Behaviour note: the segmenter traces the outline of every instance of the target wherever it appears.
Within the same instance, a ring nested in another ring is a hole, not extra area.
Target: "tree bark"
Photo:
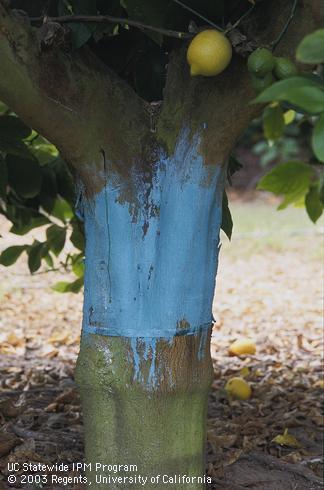
[[[151,489],[164,488],[168,480],[178,478],[176,488],[203,489],[205,480],[204,474],[205,428],[208,392],[213,373],[209,350],[209,328],[196,335],[175,337],[171,339],[112,337],[97,335],[83,336],[76,374],[81,395],[86,439],[86,461],[92,465],[86,476],[94,489],[140,488],[139,482],[146,480],[145,488]],[[123,484],[115,483],[109,476],[117,476],[114,472],[105,470],[101,464],[118,464],[130,467],[125,472],[123,467],[117,474],[125,479]],[[179,476],[187,476],[183,482]],[[131,465],[137,466],[132,470]]]
[[[160,475],[160,483],[150,483],[147,488],[163,488],[166,478],[181,475],[193,479],[189,488],[200,489],[204,486],[204,454],[207,396],[212,374],[209,346],[210,329],[212,322],[211,309],[217,263],[221,208],[225,177],[223,167],[215,165],[207,167],[198,152],[200,137],[192,138],[185,129],[178,140],[174,154],[169,158],[161,147],[151,167],[153,172],[135,173],[127,186],[108,170],[107,181],[103,190],[94,197],[82,196],[79,211],[83,214],[87,239],[83,335],[77,370],[77,381],[81,393],[86,434],[86,459],[93,463],[117,463],[137,466],[139,475],[150,479]],[[107,484],[107,488],[122,488],[106,481],[100,471],[96,474],[89,472],[88,477],[93,480]],[[185,480],[175,488],[184,488],[189,484]],[[130,207],[130,195],[136,196]]]

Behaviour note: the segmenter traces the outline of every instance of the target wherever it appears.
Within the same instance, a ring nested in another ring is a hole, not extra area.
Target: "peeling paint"
[[[207,329],[203,329],[201,333],[200,341],[199,345],[198,354],[198,360],[201,361],[202,361],[206,352],[206,350],[207,342],[209,338],[208,331]]]

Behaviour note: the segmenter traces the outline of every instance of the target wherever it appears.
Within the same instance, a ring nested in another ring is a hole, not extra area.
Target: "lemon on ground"
[[[254,355],[256,351],[256,346],[253,340],[247,338],[243,338],[237,340],[230,345],[229,349],[229,353],[232,355],[240,356],[245,354]]]
[[[214,76],[224,71],[230,62],[232,55],[232,47],[229,41],[221,32],[212,29],[208,29],[199,33],[194,37],[189,46],[187,52],[187,60],[190,67],[190,72],[192,76],[200,75],[207,76]]]
[[[274,57],[271,52],[271,51],[265,48],[258,48],[250,55],[247,62],[248,70],[253,74],[258,77],[262,78],[266,75],[272,71],[275,65],[275,61]]]
[[[279,79],[284,79],[297,75],[298,72],[296,67],[294,63],[290,60],[286,58],[282,57],[275,57],[275,61],[274,72],[275,76]]]
[[[226,392],[232,397],[241,400],[247,400],[251,397],[252,391],[250,385],[243,378],[239,377],[234,377],[230,379],[226,382],[225,388]]]
[[[252,79],[252,83],[253,87],[257,93],[261,92],[271,85],[275,81],[273,76],[271,72],[270,72],[262,78],[256,77],[258,76],[251,75]]]

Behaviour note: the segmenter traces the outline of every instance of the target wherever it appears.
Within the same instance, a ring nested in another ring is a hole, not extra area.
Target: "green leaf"
[[[27,146],[23,141],[14,141],[4,140],[0,139],[0,150],[8,154],[16,156],[27,159],[34,160],[35,158]]]
[[[121,4],[126,10],[130,19],[136,20],[145,24],[156,26],[163,26],[165,22],[166,13],[167,13],[165,0],[121,0]],[[147,32],[148,36],[159,45],[163,44],[162,43],[163,37],[161,34],[153,32]]]
[[[84,234],[80,231],[79,225],[77,222],[73,224],[73,229],[72,233],[70,237],[70,240],[75,247],[82,251],[84,250],[85,246]]]
[[[69,23],[68,25],[72,32],[72,40],[73,46],[76,50],[82,46],[89,40],[92,35],[92,29],[88,25],[81,23]]]
[[[66,228],[54,224],[47,228],[46,232],[47,242],[48,242],[48,246],[55,256],[58,256],[62,250],[64,246],[66,238]]]
[[[296,116],[296,111],[289,109],[284,114],[284,121],[285,125],[287,125],[291,124],[294,120]]]
[[[304,37],[304,38],[299,45],[296,52],[296,56],[297,60],[304,63],[313,64],[319,64],[324,62],[324,29],[320,29],[316,31]]]
[[[227,168],[227,178],[230,185],[232,185],[232,181],[231,179],[234,174],[239,171],[243,168],[243,165],[237,160],[235,156],[231,154],[229,160]]]
[[[282,100],[284,100],[313,114],[317,114],[324,111],[324,91],[317,87],[301,87],[297,88],[294,88],[289,91]]]
[[[30,219],[28,223],[19,225],[15,224],[10,228],[10,232],[19,235],[23,235],[27,233],[31,230],[37,227],[39,227],[50,223],[49,219],[42,215],[39,216],[31,219]]]
[[[0,103],[0,113],[3,113],[8,111],[8,106],[6,106],[1,100]]]
[[[6,160],[8,171],[8,180],[10,187],[14,189],[16,193],[25,198],[34,198],[40,191],[42,183],[42,175],[41,168],[37,160],[33,159],[33,160],[11,155],[7,155]]]
[[[221,228],[224,232],[230,241],[232,235],[233,223],[231,214],[228,203],[228,200],[227,195],[225,190],[223,194],[222,209],[222,217]]]
[[[51,285],[51,289],[57,292],[58,292],[62,293],[67,292],[67,287],[70,283],[66,281],[60,281],[58,282],[52,286]]]
[[[54,170],[56,178],[58,194],[70,203],[73,203],[75,200],[75,191],[73,179],[65,161],[59,157],[51,164],[51,168]]]
[[[41,166],[47,165],[49,163],[56,159],[58,155],[58,151],[54,145],[47,143],[41,143],[37,144],[33,144],[31,148],[31,150],[33,154],[36,158]]]
[[[95,0],[60,0],[58,5],[58,9],[59,15],[69,15],[73,14],[80,15],[94,15],[97,13]],[[88,41],[96,27],[96,25],[87,24],[79,22],[81,23],[67,23],[68,27],[71,29],[72,37],[72,44],[75,49],[78,49]]]
[[[312,222],[315,223],[321,217],[323,210],[323,205],[320,199],[319,191],[318,186],[311,186],[309,190],[309,191],[306,196],[305,200],[305,204],[308,215]]]
[[[32,245],[28,248],[28,266],[31,273],[35,272],[40,268],[41,264],[41,260],[44,255],[46,255],[47,251],[44,246],[47,244],[40,242],[37,240],[35,240]]]
[[[324,172],[320,172],[322,173],[319,176],[318,183],[319,197],[322,204],[324,205]]]
[[[303,87],[316,87],[323,86],[320,77],[297,76],[295,77],[291,77],[287,79],[279,81],[267,88],[253,100],[254,103],[263,103],[275,101],[286,100],[287,94],[289,94],[291,90]]]
[[[25,251],[27,247],[26,245],[22,245],[18,246],[13,246],[9,247],[2,252],[0,256],[0,264],[4,265],[5,266],[9,266],[15,263],[19,257],[20,257],[21,253]]]
[[[66,223],[67,220],[71,219],[74,215],[73,211],[69,203],[64,199],[60,197],[59,196],[56,200],[53,208],[51,214],[58,219],[59,219],[63,222]]]
[[[275,106],[269,106],[264,110],[263,115],[263,129],[266,139],[274,141],[282,136],[284,130],[285,124],[284,118],[283,111],[279,104]]]
[[[44,259],[47,265],[51,268],[55,267],[54,266],[54,264],[52,256],[51,256],[49,252],[48,254],[44,256]]]
[[[0,140],[7,140],[11,141],[20,140],[26,138],[31,134],[32,130],[21,121],[18,117],[10,115],[0,115]]]
[[[6,193],[8,182],[8,177],[7,166],[5,160],[0,156],[0,198],[4,199],[5,201],[6,197]]]
[[[318,159],[319,161],[324,162],[324,113],[322,113],[317,121],[313,130],[312,139],[312,147],[315,155]]]
[[[77,254],[72,256],[72,270],[74,274],[78,277],[83,277],[84,275],[84,259],[83,254]]]
[[[97,0],[97,10],[98,14],[103,15],[108,15],[116,17],[121,17],[124,15],[124,11],[121,6],[119,0],[111,0],[108,2],[105,0]],[[115,23],[104,23],[100,24],[98,23],[93,34],[94,41],[97,42],[104,37],[113,35],[118,34],[119,30],[119,25]]]
[[[69,292],[78,293],[81,289],[83,285],[83,277],[81,277],[72,282],[62,281],[61,281],[52,286],[51,289],[58,292],[63,293]]]
[[[309,165],[299,162],[292,161],[290,162],[284,163],[277,166],[264,176],[259,182],[257,188],[261,190],[265,190],[273,193],[276,195],[284,195],[284,200],[277,209],[283,209],[289,205],[289,204],[298,202],[305,196],[308,191],[314,172],[313,168]]]
[[[43,177],[41,190],[38,197],[41,207],[49,214],[51,214],[54,207],[58,192],[57,187],[56,176],[54,171],[49,164],[42,168],[42,173]]]

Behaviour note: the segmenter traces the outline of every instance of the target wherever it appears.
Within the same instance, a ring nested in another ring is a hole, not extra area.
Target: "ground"
[[[210,395],[208,424],[207,471],[214,479],[213,488],[221,490],[251,489],[256,490],[321,489],[321,427],[323,423],[319,407],[323,386],[321,375],[321,288],[322,251],[321,224],[314,226],[307,220],[304,210],[294,209],[278,212],[266,196],[247,201],[233,198],[234,236],[230,245],[223,236],[214,307],[215,324],[212,341],[215,376]],[[62,278],[58,273],[42,273],[30,277],[23,259],[11,269],[1,268],[0,305],[0,426],[0,489],[21,487],[7,485],[7,462],[33,461],[45,463],[83,461],[82,424],[79,401],[74,382],[73,371],[78,349],[81,318],[82,295],[53,293],[48,286]],[[253,388],[252,398],[245,402],[228,399],[224,388],[227,379],[238,375],[244,375]],[[257,355],[239,358],[229,356],[228,347],[233,340],[243,336],[253,337],[257,345]],[[281,446],[272,440],[286,429],[294,438],[291,444],[299,447]],[[6,233],[6,224],[2,223],[1,248],[22,240]],[[67,488],[82,489],[81,485],[53,485],[47,488]],[[23,488],[41,488],[34,481]]]

